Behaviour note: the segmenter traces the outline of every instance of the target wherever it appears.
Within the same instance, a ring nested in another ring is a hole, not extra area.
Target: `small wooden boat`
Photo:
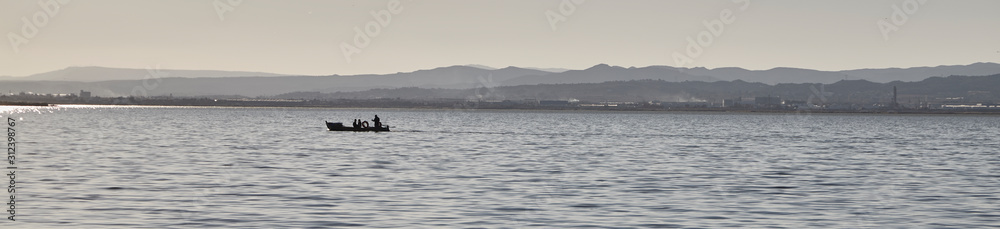
[[[344,126],[343,123],[337,122],[332,122],[325,121],[329,131],[372,131],[376,132],[383,131],[390,131],[389,127],[387,126],[375,127],[377,126],[360,127],[356,128],[352,127]],[[367,120],[366,122],[363,124],[367,124]]]

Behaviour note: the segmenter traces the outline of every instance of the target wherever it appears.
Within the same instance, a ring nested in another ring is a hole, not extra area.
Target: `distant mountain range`
[[[962,98],[953,102],[990,102],[1000,100],[1000,74],[988,76],[964,76],[932,77],[918,82],[901,82],[877,83],[864,80],[842,80],[835,83],[822,85],[811,83],[770,85],[739,80],[729,81],[703,82],[699,81],[675,82],[656,80],[617,81],[597,83],[504,86],[485,89],[437,89],[415,88],[376,89],[354,92],[337,92],[333,93],[303,92],[287,93],[274,97],[285,99],[318,99],[322,100],[345,99],[389,99],[402,98],[414,100],[425,100],[446,99],[498,101],[508,100],[517,101],[525,99],[556,100],[567,100],[574,99],[591,102],[614,101],[648,101],[681,102],[704,101],[718,102],[725,99],[773,96],[788,100],[809,101],[815,103],[825,102],[836,103],[840,102],[862,104],[885,103],[891,101],[894,86],[898,88],[900,104],[912,104],[928,100],[940,100],[944,98]]]
[[[128,96],[135,92],[137,87],[143,88],[147,95],[203,96],[214,95],[269,96],[292,92],[316,92],[323,93],[361,91],[377,88],[393,88],[412,87],[454,89],[487,88],[522,85],[599,83],[608,81],[655,80],[670,82],[697,81],[710,82],[735,80],[772,85],[790,83],[821,83],[828,84],[844,80],[863,80],[879,83],[898,81],[914,82],[937,76],[965,75],[970,76],[992,75],[1000,73],[1000,63],[976,63],[971,65],[927,67],[830,71],[790,68],[777,68],[766,70],[750,70],[739,68],[676,68],[667,66],[623,67],[601,64],[582,70],[548,69],[536,69],[509,67],[497,69],[479,65],[454,66],[400,73],[384,74],[313,76],[292,76],[269,73],[214,71],[123,69],[95,67],[75,67],[23,77],[1,77],[0,92],[75,93],[81,90],[91,91],[95,96]]]
[[[544,68],[528,67],[524,67],[522,68],[542,71],[556,73],[563,72],[571,70],[572,69],[556,68]],[[472,67],[489,70],[495,70],[499,68],[496,68],[483,65],[471,64],[470,65],[466,65],[464,66]]]
[[[153,68],[149,69],[137,69],[94,67],[69,67],[64,69],[21,77],[2,76],[0,80],[35,81],[67,81],[92,82],[118,80],[139,80],[147,78],[147,75],[164,78],[221,78],[236,77],[259,76],[284,76],[280,74],[255,72],[220,71],[208,70],[161,70]]]

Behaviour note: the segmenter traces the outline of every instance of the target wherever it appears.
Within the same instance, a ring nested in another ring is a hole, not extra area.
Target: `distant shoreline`
[[[28,102],[18,102],[4,101],[0,101],[0,106],[48,106],[52,105],[48,103]]]
[[[0,102],[0,106],[25,106],[48,107],[71,106],[111,106],[134,107],[170,107],[227,108],[304,108],[327,109],[403,109],[426,110],[449,110],[453,111],[470,110],[490,111],[488,110],[509,111],[595,111],[618,112],[674,112],[697,113],[742,113],[751,114],[755,113],[766,114],[891,114],[919,114],[954,115],[1000,115],[1000,110],[993,111],[989,110],[982,111],[968,110],[945,110],[939,109],[929,110],[925,109],[883,110],[818,110],[757,109],[735,108],[688,108],[676,109],[634,108],[610,108],[602,107],[594,108],[572,107],[557,107],[539,106],[533,107],[499,108],[490,107],[474,108],[418,106],[400,106],[396,107],[388,106],[309,106],[248,104],[242,105],[227,104],[223,105],[186,105],[164,104],[103,104],[69,103],[50,104],[44,103],[22,103]]]

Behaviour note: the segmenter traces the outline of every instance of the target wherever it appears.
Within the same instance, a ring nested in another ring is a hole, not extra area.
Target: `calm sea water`
[[[255,228],[405,227],[410,228],[722,228],[955,228],[1000,227],[1000,116],[760,114],[551,111],[421,110],[247,108],[79,107],[4,109],[3,117],[16,117],[18,134],[17,221],[0,223],[3,228],[185,228],[216,227]],[[370,119],[377,113],[394,132],[372,133],[326,132],[323,120],[349,122],[356,117]]]

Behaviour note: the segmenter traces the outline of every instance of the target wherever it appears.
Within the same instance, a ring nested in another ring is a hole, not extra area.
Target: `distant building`
[[[87,99],[85,98],[90,98],[91,96],[91,92],[86,91],[82,90],[81,89],[79,97],[82,98]]]
[[[805,101],[797,100],[784,100],[783,102],[782,100],[782,105],[791,105],[806,104],[806,102]]]
[[[559,100],[540,100],[539,103],[540,106],[568,106],[570,105],[569,101]]]
[[[723,102],[722,106],[724,107],[731,108],[740,108],[740,107],[744,108],[751,107],[755,105],[755,98],[749,98],[737,97],[739,98],[728,99],[724,99]]]
[[[734,108],[732,107],[737,107],[739,106],[739,102],[743,99],[737,98],[733,99],[724,99],[722,105],[723,107]]]
[[[704,108],[709,107],[709,103],[707,102],[661,102],[662,107],[665,108]]]
[[[942,110],[943,109],[1000,109],[1000,105],[995,104],[983,103],[978,103],[974,104],[945,104],[941,105]]]
[[[769,96],[767,97],[755,97],[754,100],[755,105],[760,106],[768,106],[781,105],[782,103],[781,99],[778,97],[773,97]]]

